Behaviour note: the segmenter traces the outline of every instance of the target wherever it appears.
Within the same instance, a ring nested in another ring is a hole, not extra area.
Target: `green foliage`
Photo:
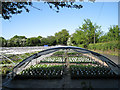
[[[43,37],[41,36],[36,37],[40,39]]]
[[[50,45],[48,46],[56,45],[56,40],[55,36],[47,36],[47,38],[41,38],[41,44],[39,45]]]
[[[9,64],[12,63],[8,60],[4,60],[3,58],[1,62],[0,60],[0,64],[7,64],[5,63]]]
[[[68,52],[67,55],[81,55],[81,53],[77,52]]]
[[[53,54],[54,55],[64,55],[66,53],[63,51],[58,51]]]
[[[69,34],[67,30],[65,29],[63,29],[63,30],[57,33],[55,33],[56,40],[57,44],[66,45],[67,45],[68,37],[69,39]]]
[[[11,18],[13,14],[19,14],[23,12],[23,9],[27,10],[25,11],[27,12],[31,11],[28,9],[28,5],[29,6],[38,10],[40,10],[40,9],[32,5],[34,4],[32,2],[0,2],[0,5],[2,3],[2,18],[6,19],[10,19]],[[48,4],[50,8],[56,10],[54,11],[59,12],[60,8],[65,8],[63,7],[72,8],[79,9],[83,7],[82,5],[78,4],[77,4],[74,2],[51,2],[53,1],[49,2],[45,1],[47,2],[43,2],[47,4]]]
[[[2,2],[2,17],[5,19],[10,19],[12,16],[12,14],[20,14],[22,11],[23,8],[24,10],[25,8],[26,12],[30,12],[29,11],[27,7],[27,5],[31,5],[33,3],[29,2]],[[1,3],[1,2],[0,1],[0,3]]]
[[[47,41],[49,42],[45,43],[50,46],[55,45],[56,45],[56,38],[53,36],[47,36]]]
[[[99,79],[106,78],[115,78],[119,76],[117,75],[113,72],[111,71],[109,67],[104,66],[100,66],[96,65],[98,66],[86,65],[71,65],[70,68],[71,77],[72,79],[87,78],[101,78]]]
[[[1,73],[3,78],[6,77],[7,74],[12,71],[12,66],[7,67],[5,66],[1,68]]]
[[[64,59],[66,58],[60,56],[54,55],[50,57],[47,57],[44,59],[39,62],[41,63],[65,63]]]
[[[0,38],[0,47],[3,46],[1,47],[6,46],[7,46],[7,40],[5,38],[1,37]]]
[[[41,41],[41,45],[48,45],[48,41],[47,38],[42,38]]]
[[[15,36],[8,40],[4,39],[6,38],[0,37],[0,46],[5,47],[16,47],[33,46],[40,46],[47,45],[51,46],[60,44],[63,45],[71,45],[80,47],[85,48],[97,50],[110,50],[115,51],[115,48],[117,48],[118,50],[119,46],[119,44],[117,44],[118,45],[118,48],[117,47],[116,44],[111,43],[112,44],[105,45],[107,44],[95,44],[95,47],[94,45],[90,45],[88,44],[93,44],[95,40],[95,43],[99,43],[113,41],[119,41],[120,39],[119,35],[120,31],[118,25],[110,26],[109,31],[109,32],[104,34],[103,36],[102,34],[103,32],[101,31],[101,27],[95,24],[94,25],[90,19],[87,19],[86,21],[85,19],[83,25],[76,30],[75,33],[72,34],[70,38],[69,32],[65,29],[61,30],[61,31],[57,33],[56,32],[54,36],[47,36],[46,38],[41,36],[35,37],[27,38],[24,36],[19,36],[15,35]],[[102,46],[104,47],[101,47]]]
[[[30,38],[27,38],[26,42],[27,44],[27,46],[36,46],[40,45],[40,40],[38,38],[34,37]]]
[[[113,42],[100,43],[93,44],[89,44],[88,49],[95,50],[100,50],[105,51],[110,50],[114,51],[120,49],[120,45],[119,45],[118,41],[111,41]]]
[[[8,40],[7,41],[7,46],[9,47],[13,46],[11,47],[16,47],[25,46],[26,44],[26,39],[28,39],[24,36],[19,36],[15,35],[15,36]]]
[[[31,66],[31,67],[27,69],[22,71],[20,74],[15,77],[16,78],[18,79],[22,79],[25,78],[23,79],[32,78],[47,79],[62,78],[63,72],[63,65],[50,65],[44,64],[42,65],[38,64],[34,66]]]
[[[86,48],[88,48],[86,47],[90,44],[88,43],[94,43],[94,36],[95,38],[95,42],[98,42],[98,38],[99,38],[102,32],[101,31],[101,27],[95,24],[94,25],[90,19],[84,20],[85,23],[80,27],[77,29],[75,33],[74,32],[71,38],[72,42],[74,45],[85,44],[83,45],[85,49]]]
[[[46,38],[45,38],[41,36],[35,37],[27,38],[24,36],[19,36],[15,35],[15,36],[11,38],[8,40],[7,40],[2,37],[0,37],[0,46],[7,47],[18,47],[33,46],[37,46],[46,45],[53,46],[51,45],[56,45],[56,40],[55,36],[49,36]]]
[[[104,42],[115,41],[119,41],[120,39],[119,35],[120,31],[118,25],[113,25],[115,26],[110,26],[109,31],[109,32],[104,34],[104,35],[99,38],[99,42]]]
[[[84,48],[84,44],[79,44],[78,47]]]

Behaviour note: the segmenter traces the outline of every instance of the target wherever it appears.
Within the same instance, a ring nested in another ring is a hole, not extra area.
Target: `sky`
[[[53,35],[57,32],[62,31],[60,30],[64,29],[68,30],[70,34],[73,34],[79,26],[80,26],[84,23],[84,19],[89,19],[94,23],[95,23],[100,26],[101,26],[101,30],[105,33],[108,32],[108,28],[113,25],[118,25],[118,2],[97,2],[93,3],[89,2],[75,2],[78,4],[80,3],[84,7],[80,9],[70,9],[66,8],[60,9],[60,12],[58,13],[57,14],[54,10],[50,9],[48,5],[41,2],[34,2],[33,5],[42,10],[38,10],[34,8],[30,7],[27,7],[31,10],[30,11],[29,13],[25,12],[25,9],[21,14],[17,15],[13,15],[11,19],[10,20],[6,20],[2,19],[2,35],[5,39],[9,39],[13,37],[14,35],[25,36],[28,38],[31,37],[35,37],[40,36],[45,37]]]

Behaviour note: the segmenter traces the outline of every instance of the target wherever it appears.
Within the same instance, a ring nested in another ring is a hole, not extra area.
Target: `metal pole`
[[[10,61],[14,64],[15,64],[12,60],[7,57],[3,55],[0,55],[4,57]]]

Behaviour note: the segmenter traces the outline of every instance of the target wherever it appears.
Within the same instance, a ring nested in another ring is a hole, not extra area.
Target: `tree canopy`
[[[29,38],[27,38],[26,43],[28,46],[37,46],[41,43],[40,42],[39,38],[33,37]]]
[[[1,37],[0,38],[0,46],[7,46],[7,42],[5,38]]]
[[[85,49],[89,44],[93,44],[95,39],[96,44],[97,43],[113,41],[117,41],[120,40],[119,33],[120,33],[118,25],[115,25],[111,26],[108,28],[109,30],[107,33],[103,34],[103,32],[101,30],[101,26],[94,24],[90,19],[86,19],[82,25],[76,29],[76,31],[71,35],[70,36],[68,30],[64,29],[60,30],[62,31],[57,32],[52,36],[43,37],[41,36],[28,38],[24,36],[20,36],[16,35],[11,38],[7,40],[3,37],[0,37],[0,45],[4,47],[15,47],[32,46],[40,46],[47,45],[51,46],[56,45],[77,45],[75,46],[83,45]]]
[[[34,6],[32,2],[2,2],[1,4],[0,2],[0,7],[2,7],[2,19],[3,17],[6,21],[6,19],[10,19],[11,18],[13,14],[19,14],[23,12],[24,9],[27,13],[28,12],[31,10],[29,10],[29,6],[37,9],[40,10],[40,9]],[[83,6],[80,4],[76,4],[74,0],[69,1],[71,2],[65,1],[58,1],[60,2],[54,1],[53,2],[51,1],[52,2],[46,1],[43,2],[49,6],[49,8],[53,9],[58,13],[61,7],[62,8],[66,8],[64,7],[69,8],[81,9]],[[87,0],[93,2],[96,0]]]
[[[90,19],[86,19],[86,21],[85,19],[83,25],[76,30],[75,33],[74,32],[71,38],[72,39],[72,43],[76,45],[81,44],[87,45],[91,43],[94,43],[94,39],[96,43],[97,42],[100,35],[102,33],[100,27],[101,29],[101,27],[95,24],[94,25]]]
[[[65,29],[63,29],[63,30],[57,33],[55,33],[56,40],[57,44],[66,45],[67,45],[67,41],[69,37],[69,32]]]
[[[114,41],[119,41],[120,39],[119,35],[120,31],[118,25],[114,25],[109,27],[109,32],[104,34],[104,35],[99,38],[99,42],[103,42]]]

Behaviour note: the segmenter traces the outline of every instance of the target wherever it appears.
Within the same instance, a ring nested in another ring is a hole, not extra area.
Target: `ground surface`
[[[71,89],[76,88],[85,88],[83,87],[88,88],[111,88],[115,90],[116,87],[116,89],[119,88],[120,80],[116,79],[71,79],[70,76],[71,78],[69,71],[69,65],[71,64],[67,63],[67,65],[65,69],[65,72],[62,79],[54,79],[50,80],[50,79],[45,80],[39,79],[32,79],[16,80],[12,80],[7,86],[7,88],[3,88],[3,90],[9,90],[9,88],[13,88],[11,89],[16,88],[14,89],[21,88],[27,88],[31,89],[42,88],[62,88],[60,89],[73,88]]]
[[[33,79],[23,80],[15,80],[11,81],[11,83],[7,86],[10,88],[83,88],[84,85],[86,88],[92,87],[93,88],[118,88],[119,81],[116,79],[117,80],[113,79],[115,80],[111,79],[84,79],[74,80],[70,79],[69,74],[63,77],[65,78],[62,79],[46,80],[41,80],[37,79],[31,80]]]
[[[120,66],[120,57],[111,55],[103,54],[101,54],[107,57],[115,63]]]

